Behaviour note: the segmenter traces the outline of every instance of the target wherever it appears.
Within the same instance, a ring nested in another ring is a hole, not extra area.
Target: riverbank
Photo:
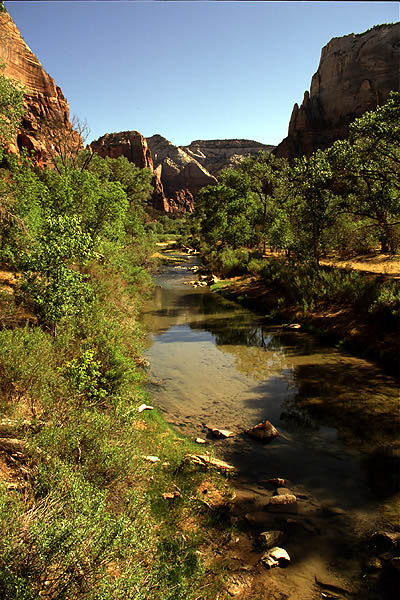
[[[390,484],[391,469],[385,470],[385,457],[374,457],[374,450],[383,444],[391,444],[396,433],[397,395],[394,381],[370,363],[329,347],[323,348],[305,331],[267,324],[253,313],[212,293],[200,278],[199,285],[192,279],[199,268],[199,258],[173,251],[173,258],[181,258],[181,263],[163,267],[156,277],[156,295],[145,311],[145,322],[152,333],[152,343],[145,356],[150,360],[149,374],[152,398],[174,428],[193,439],[200,437],[215,448],[217,455],[237,467],[237,475],[232,481],[236,494],[228,512],[237,529],[236,535],[216,550],[216,558],[224,565],[231,597],[249,600],[293,598],[307,600],[328,597],[333,588],[337,597],[391,598],[381,595],[380,583],[391,574],[391,565],[383,565],[381,571],[371,578],[365,567],[369,559],[368,540],[378,527],[392,531],[397,513]],[[258,534],[273,530],[292,560],[288,568],[267,570],[261,560],[264,551]],[[280,435],[269,444],[263,444],[245,434],[245,430],[266,419],[278,428]],[[293,504],[274,510],[277,495],[284,494],[297,498]],[[208,428],[210,424],[233,433],[227,438],[214,438]],[[374,495],[383,482],[385,504]],[[384,476],[370,490],[369,479],[378,477],[376,471]]]
[[[142,356],[145,335],[140,320],[141,303],[153,288],[148,273],[140,266],[130,280],[112,264],[94,264],[90,266],[91,283],[97,292],[97,299],[81,319],[62,321],[54,333],[39,325],[35,314],[17,304],[18,278],[6,270],[0,273],[0,557],[0,597],[5,600],[68,600],[87,600],[101,598],[105,600],[194,600],[199,597],[220,598],[225,579],[224,569],[215,564],[214,557],[232,536],[232,526],[226,512],[232,496],[228,477],[211,466],[194,464],[186,457],[203,451],[199,445],[172,430],[152,402],[146,389],[146,362]]]
[[[398,374],[399,360],[399,329],[387,319],[363,312],[351,304],[335,303],[323,300],[315,302],[312,310],[307,309],[283,295],[282,288],[279,284],[267,282],[262,276],[247,274],[242,276],[225,279],[213,286],[212,290],[220,294],[224,297],[238,302],[261,315],[271,322],[290,325],[297,324],[303,329],[316,335],[320,341],[344,348],[358,356],[369,358],[377,362],[391,374]]]

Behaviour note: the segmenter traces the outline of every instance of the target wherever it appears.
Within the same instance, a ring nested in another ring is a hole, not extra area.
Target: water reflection
[[[187,435],[204,437],[207,433],[204,422],[232,430],[237,434],[228,440],[216,441],[219,455],[237,466],[242,482],[252,487],[271,477],[283,477],[320,503],[342,507],[346,512],[346,522],[341,518],[324,527],[323,534],[329,534],[329,553],[342,557],[345,544],[354,550],[355,538],[379,527],[393,527],[399,515],[398,472],[400,449],[394,445],[400,431],[398,385],[394,379],[385,375],[371,363],[327,347],[321,347],[306,333],[268,326],[258,317],[235,304],[224,300],[203,288],[193,289],[183,284],[194,276],[188,271],[168,267],[158,278],[159,286],[144,312],[143,321],[151,333],[147,354],[151,364],[149,377],[153,402],[161,408],[169,421]],[[282,435],[269,445],[256,444],[242,432],[265,418],[277,426]],[[299,551],[297,559],[313,554],[314,543]],[[352,568],[346,563],[341,565],[340,572]],[[359,577],[358,566],[349,577]],[[322,536],[313,539],[318,545]]]
[[[172,266],[168,268],[160,275],[152,302],[148,305],[143,318],[148,329],[153,332],[151,359],[155,373],[180,383],[175,393],[185,398],[189,388],[193,407],[204,401],[209,406],[211,397],[214,406],[221,402],[220,411],[227,412],[226,397],[235,398],[234,412],[240,411],[245,422],[266,418],[275,419],[291,435],[301,439],[313,437],[317,433],[331,445],[333,430],[341,451],[345,447],[350,451],[370,452],[383,443],[394,443],[400,431],[397,384],[369,362],[354,358],[330,348],[320,348],[311,336],[302,333],[264,325],[260,319],[248,311],[211,293],[206,289],[193,289],[182,284],[193,277],[192,273]],[[179,410],[179,400],[175,397],[176,412],[187,412],[183,402]],[[168,398],[163,398],[162,402],[168,404]],[[168,343],[169,349],[161,350]]]

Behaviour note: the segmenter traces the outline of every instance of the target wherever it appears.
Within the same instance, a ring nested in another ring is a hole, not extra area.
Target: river
[[[149,333],[149,346],[145,354],[149,362],[149,388],[152,400],[172,426],[186,436],[210,438],[205,424],[234,431],[233,438],[211,441],[218,456],[237,466],[237,515],[246,515],[250,533],[242,545],[242,555],[254,566],[258,558],[248,542],[252,535],[266,528],[286,527],[290,535],[286,548],[293,559],[289,569],[274,569],[273,576],[284,597],[298,600],[331,597],[389,598],[394,584],[378,585],[381,572],[365,571],[368,549],[367,539],[375,529],[396,529],[400,508],[396,473],[393,469],[393,448],[399,435],[399,384],[372,363],[331,347],[322,346],[308,333],[263,323],[262,318],[204,288],[195,288],[185,284],[194,277],[189,268],[197,263],[196,257],[176,256],[183,261],[164,266],[155,277],[156,287],[152,299],[145,304],[143,321]],[[286,485],[298,498],[298,514],[282,516],[270,524],[264,507],[272,493],[267,479],[283,477]],[[282,434],[268,445],[258,443],[245,434],[245,430],[268,418]]]

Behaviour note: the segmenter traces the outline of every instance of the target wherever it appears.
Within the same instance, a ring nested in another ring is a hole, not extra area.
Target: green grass
[[[116,271],[95,267],[99,300],[86,318],[60,323],[55,336],[38,326],[0,330],[0,418],[11,424],[9,434],[27,444],[26,451],[12,460],[2,452],[0,459],[0,596],[6,600],[131,600],[177,599],[188,600],[202,598],[204,589],[209,600],[224,598],[222,573],[215,566],[211,573],[205,564],[213,561],[214,548],[223,546],[230,538],[232,528],[227,507],[231,494],[229,479],[215,472],[205,472],[184,462],[185,454],[200,451],[197,445],[175,433],[165,422],[157,410],[138,412],[138,405],[152,402],[145,390],[145,372],[135,363],[142,350],[143,336],[138,321],[138,297],[143,291],[127,284]],[[211,509],[203,501],[198,488],[205,479],[220,491],[221,503]],[[174,499],[165,499],[162,494],[178,492]],[[155,464],[145,459],[149,455],[160,458]]]

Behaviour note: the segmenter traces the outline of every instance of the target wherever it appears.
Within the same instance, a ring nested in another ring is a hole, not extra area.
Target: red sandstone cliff
[[[338,38],[333,38],[322,50],[319,67],[312,79],[310,92],[306,91],[301,106],[294,105],[290,121],[288,135],[274,151],[277,156],[290,158],[310,154],[319,148],[323,149],[331,145],[335,140],[347,137],[349,124],[366,111],[373,110],[386,101],[391,90],[399,91],[400,77],[400,22],[389,25],[381,25],[361,34],[352,34]]]
[[[104,158],[107,156],[111,158],[117,158],[120,156],[124,156],[131,162],[140,168],[150,168],[153,172],[153,162],[149,148],[146,139],[137,131],[127,131],[116,133],[108,133],[102,136],[97,140],[90,144],[92,149]]]
[[[124,156],[131,162],[140,168],[147,168],[154,172],[153,182],[154,189],[150,203],[153,209],[165,212],[176,212],[167,199],[165,195],[159,172],[154,169],[151,153],[146,140],[138,131],[133,130],[115,133],[108,133],[102,136],[90,144],[91,149],[102,157],[118,158],[120,156]]]
[[[9,14],[5,11],[0,13],[0,60],[5,64],[4,75],[23,84],[26,89],[25,100],[26,112],[19,132],[10,149],[14,152],[26,147],[29,151],[33,150],[39,163],[46,163],[51,153],[50,142],[45,130],[50,124],[56,124],[62,137],[71,136],[71,125],[69,121],[69,106],[60,88],[56,86],[52,77],[46,73],[39,61],[24,41],[19,31]],[[80,138],[73,136],[76,143],[80,144]]]

